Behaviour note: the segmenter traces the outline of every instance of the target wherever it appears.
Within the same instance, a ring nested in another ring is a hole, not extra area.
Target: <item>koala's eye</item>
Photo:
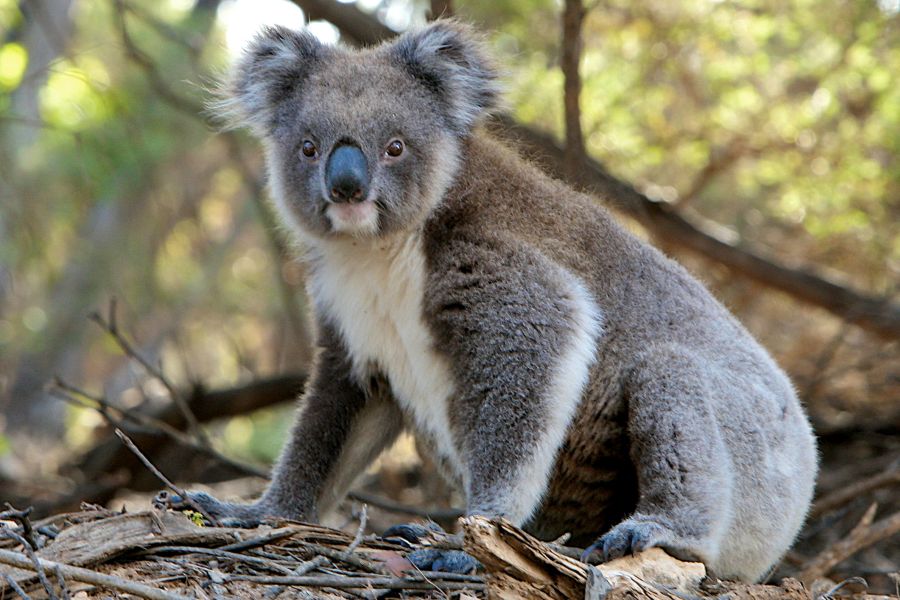
[[[301,151],[304,156],[308,158],[315,158],[318,153],[316,145],[312,141],[307,140],[302,143]]]
[[[398,157],[403,153],[404,149],[404,145],[402,141],[398,140],[392,140],[387,146],[385,150],[385,154],[390,157]]]

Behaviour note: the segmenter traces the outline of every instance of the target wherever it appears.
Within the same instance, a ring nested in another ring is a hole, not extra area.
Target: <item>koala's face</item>
[[[307,33],[274,28],[263,31],[234,71],[223,106],[264,139],[271,187],[277,207],[286,221],[304,234],[316,236],[380,236],[417,227],[440,200],[452,180],[457,166],[460,142],[475,122],[492,104],[496,93],[493,72],[482,57],[480,45],[463,26],[443,21],[391,44],[357,52],[322,45]]]

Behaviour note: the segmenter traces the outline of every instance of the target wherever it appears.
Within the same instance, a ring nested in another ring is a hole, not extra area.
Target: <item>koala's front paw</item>
[[[669,529],[661,524],[651,520],[640,520],[628,519],[616,526],[586,549],[582,555],[582,560],[586,562],[595,552],[599,552],[603,561],[606,562],[623,556],[627,554],[634,554],[653,547],[662,545],[672,537]]]
[[[423,548],[412,552],[407,557],[410,563],[422,571],[436,571],[459,574],[471,574],[483,568],[479,561],[465,552],[457,550],[448,550],[429,548]]]
[[[225,527],[252,528],[257,527],[262,521],[264,516],[259,508],[253,505],[244,505],[222,502],[206,493],[202,492],[187,492],[187,498],[161,490],[155,497],[152,502],[155,507],[163,509],[182,510],[200,510],[214,519],[218,525]]]

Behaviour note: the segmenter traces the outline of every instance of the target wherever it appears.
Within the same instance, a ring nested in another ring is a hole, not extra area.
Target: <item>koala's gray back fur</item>
[[[808,422],[786,376],[738,322],[685,270],[618,226],[593,200],[546,176],[478,128],[477,121],[497,100],[496,76],[476,35],[460,23],[438,22],[386,45],[358,52],[323,46],[307,33],[265,29],[235,68],[222,105],[232,118],[251,127],[264,142],[273,197],[280,216],[306,250],[320,347],[295,425],[265,495],[251,506],[201,500],[220,517],[246,523],[265,515],[312,519],[340,497],[357,473],[406,426],[424,440],[463,488],[469,513],[503,516],[547,539],[571,531],[575,543],[596,542],[607,558],[658,545],[679,556],[702,559],[719,576],[756,580],[785,552],[799,529],[810,502],[816,471],[815,445]],[[328,164],[339,152],[356,160],[352,176],[359,193],[352,202],[335,195]]]
[[[643,488],[642,501],[654,503],[648,494],[681,498],[687,488],[706,495],[702,500],[718,518],[704,558],[715,573],[757,579],[790,545],[810,503],[816,471],[816,454],[810,427],[787,377],[737,320],[680,266],[618,227],[592,200],[543,175],[498,142],[477,134],[464,149],[465,162],[442,206],[427,223],[425,247],[434,280],[428,288],[436,290],[455,272],[447,265],[464,266],[469,273],[469,293],[477,294],[479,275],[516,281],[515,272],[504,273],[501,263],[484,264],[480,251],[467,256],[467,245],[453,243],[461,238],[496,247],[524,246],[576,275],[587,287],[602,312],[603,330],[597,341],[596,357],[582,400],[557,459],[541,505],[527,527],[546,540],[572,531],[574,544],[586,542],[634,512]],[[466,336],[441,335],[440,318],[426,309],[426,317],[434,324],[439,346],[459,355],[478,351],[466,346]],[[654,480],[640,482],[635,467],[659,459],[667,464],[645,474]],[[672,515],[674,522],[705,525],[706,515]],[[482,372],[458,372],[474,386],[486,378]],[[502,385],[515,387],[520,382],[503,380]],[[440,305],[426,298],[425,307]]]

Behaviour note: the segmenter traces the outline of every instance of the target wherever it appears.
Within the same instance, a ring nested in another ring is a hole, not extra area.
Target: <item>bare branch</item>
[[[109,304],[108,315],[106,319],[96,312],[91,314],[89,318],[97,324],[110,335],[125,355],[134,360],[152,377],[160,382],[166,389],[172,401],[182,413],[192,434],[205,445],[209,446],[209,442],[201,428],[197,419],[185,399],[158,366],[151,364],[146,358],[141,355],[119,328],[117,322],[117,304],[115,298],[111,298]]]
[[[900,532],[900,511],[890,516],[873,523],[877,506],[874,502],[867,510],[860,521],[843,540],[829,546],[809,562],[797,576],[799,580],[807,584],[812,583],[815,579],[825,576],[837,565],[859,551]]]
[[[115,429],[115,433],[126,446],[164,485],[177,494],[194,510],[199,513],[212,524],[218,524],[217,520],[200,506],[192,500],[185,490],[177,486],[152,464],[128,436],[119,429]]]
[[[581,122],[580,99],[582,85],[579,70],[582,47],[582,25],[586,12],[580,0],[565,0],[562,16],[561,39],[561,67],[564,77],[565,141],[564,151],[567,177],[575,177],[585,157],[585,152]]]
[[[57,571],[69,579],[120,591],[150,600],[190,600],[186,596],[170,593],[138,583],[126,580],[121,578],[103,574],[87,569],[68,565],[44,559],[36,558],[38,565],[44,570]],[[35,571],[37,567],[25,556],[16,552],[0,549],[0,563],[6,564],[23,569]]]
[[[811,510],[809,519],[813,519],[839,508],[878,489],[895,485],[900,485],[900,465],[895,465],[894,467],[846,486],[818,499]]]
[[[588,158],[575,178],[567,181],[602,197],[612,207],[641,223],[662,240],[689,249],[730,268],[735,272],[766,286],[785,292],[798,299],[820,307],[849,322],[886,339],[900,339],[900,307],[888,299],[866,295],[802,269],[787,267],[724,239],[714,230],[722,228],[707,222],[693,224],[669,204],[651,199],[628,183],[613,176],[596,160]],[[508,117],[497,118],[494,128],[498,134],[519,144],[555,176],[565,178],[565,155],[552,136],[517,123]]]
[[[493,125],[504,137],[514,139],[523,144],[529,153],[537,156],[554,175],[595,193],[666,241],[689,249],[730,268],[735,272],[767,286],[787,293],[798,299],[823,308],[841,318],[886,339],[900,339],[900,307],[888,299],[867,295],[838,284],[805,270],[788,267],[720,238],[709,224],[698,225],[690,222],[669,205],[651,199],[630,184],[613,176],[596,160],[588,159],[575,177],[567,178],[565,156],[553,137],[507,118],[500,117]],[[306,11],[322,10],[317,18],[325,18],[335,25],[349,41],[363,45],[381,42],[396,34],[372,17],[362,12],[353,5],[321,0],[292,0]]]

